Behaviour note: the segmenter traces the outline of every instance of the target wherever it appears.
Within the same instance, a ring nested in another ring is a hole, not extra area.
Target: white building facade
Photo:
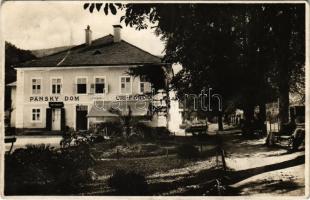
[[[121,39],[121,26],[118,25],[114,27],[114,36],[110,35],[92,41],[90,28],[85,29],[86,35],[86,39],[85,43],[74,47],[68,50],[27,62],[15,67],[17,74],[17,79],[16,84],[11,84],[12,90],[12,102],[11,125],[18,130],[24,131],[31,130],[54,131],[63,131],[66,126],[74,128],[76,130],[87,130],[94,123],[100,123],[119,117],[110,109],[118,109],[124,116],[131,111],[133,117],[138,117],[147,123],[152,126],[165,126],[168,124],[165,117],[159,116],[149,117],[152,103],[152,96],[151,83],[146,80],[142,77],[135,77],[128,75],[129,68],[145,65],[150,65],[168,68],[172,66],[162,62],[160,58],[153,55]]]

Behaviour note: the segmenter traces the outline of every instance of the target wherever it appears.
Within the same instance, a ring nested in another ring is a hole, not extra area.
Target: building
[[[24,63],[15,67],[17,74],[17,79],[16,83],[9,84],[12,88],[12,102],[11,125],[20,131],[40,130],[49,131],[59,131],[64,130],[66,126],[71,127],[77,130],[87,130],[92,123],[99,123],[114,119],[119,116],[111,111],[111,108],[121,111],[122,116],[131,112],[134,117],[138,117],[153,126],[165,126],[168,124],[165,117],[158,115],[149,120],[151,99],[151,83],[146,80],[142,77],[135,77],[129,76],[127,72],[129,68],[143,65],[171,68],[170,64],[162,63],[161,58],[153,55],[121,39],[121,31],[122,27],[119,25],[114,25],[114,35],[108,35],[92,41],[92,32],[89,26],[85,29],[85,43],[71,48],[67,50]]]

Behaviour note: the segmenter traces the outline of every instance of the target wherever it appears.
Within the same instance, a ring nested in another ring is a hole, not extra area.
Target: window
[[[41,114],[40,109],[36,108],[32,109],[32,121],[36,122],[41,121]]]
[[[62,83],[61,78],[53,78],[52,81],[52,94],[61,94]]]
[[[105,78],[95,78],[95,93],[100,94],[105,93]]]
[[[132,93],[131,92],[131,78],[129,77],[121,77],[121,93],[126,94]]]
[[[32,94],[41,94],[41,79],[32,79]]]
[[[141,77],[140,78],[140,93],[145,93],[147,88],[147,81],[145,77],[143,76]]]
[[[77,94],[86,94],[87,92],[87,78],[77,78]]]

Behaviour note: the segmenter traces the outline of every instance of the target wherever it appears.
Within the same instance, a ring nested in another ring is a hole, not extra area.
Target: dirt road
[[[304,195],[305,189],[305,179],[304,149],[294,153],[288,152],[285,148],[277,147],[270,148],[265,145],[265,139],[243,140],[240,134],[232,134],[228,132],[223,132],[224,143],[227,154],[226,162],[228,166],[233,172],[231,173],[232,177],[231,186],[237,189],[241,195],[299,195],[297,196]]]

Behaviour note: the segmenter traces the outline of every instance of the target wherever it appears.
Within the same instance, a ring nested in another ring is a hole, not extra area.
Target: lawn
[[[194,178],[196,183],[199,179],[192,177],[191,173],[198,172],[204,169],[209,169],[215,167],[216,163],[214,155],[215,142],[214,137],[210,137],[204,140],[200,138],[186,137],[174,137],[173,139],[163,141],[159,140],[147,141],[140,141],[132,143],[128,143],[126,140],[118,139],[111,141],[107,141],[96,144],[90,149],[95,158],[96,162],[93,168],[98,177],[97,180],[85,186],[81,193],[84,195],[116,195],[107,185],[107,181],[116,169],[122,169],[131,171],[135,171],[145,176],[152,194],[159,194],[167,190],[173,189],[185,184],[185,180]],[[194,144],[200,152],[200,157],[196,159],[182,159],[177,156],[177,147],[182,144]]]

